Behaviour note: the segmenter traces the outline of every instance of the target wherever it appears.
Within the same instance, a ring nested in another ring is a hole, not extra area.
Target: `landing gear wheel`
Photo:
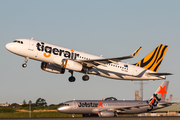
[[[69,76],[69,82],[74,82],[75,81],[75,77],[71,76],[70,78]]]
[[[22,65],[23,68],[27,67],[27,64],[26,64],[29,58],[30,57],[25,57],[25,63],[23,64]]]
[[[23,63],[25,64],[22,64],[23,69],[24,68],[27,67],[27,64]]]
[[[87,75],[85,75],[82,77],[83,81],[88,81],[89,80],[89,76]]]

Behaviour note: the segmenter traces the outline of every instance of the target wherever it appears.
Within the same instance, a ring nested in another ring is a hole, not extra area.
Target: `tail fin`
[[[146,69],[150,69],[149,70],[157,72],[163,59],[166,52],[168,48],[168,46],[161,44],[151,52],[145,57],[140,61],[134,65],[141,67],[142,67]]]
[[[148,105],[155,106],[157,105],[159,101],[165,101],[166,96],[169,83],[169,81],[163,81],[162,83],[156,91],[151,98],[150,98],[148,103],[150,104]]]

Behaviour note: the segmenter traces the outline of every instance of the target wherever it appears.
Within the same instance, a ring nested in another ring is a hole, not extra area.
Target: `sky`
[[[29,60],[26,68],[22,68],[22,64],[24,63],[24,58],[16,55],[6,50],[5,45],[14,40],[20,38],[30,38],[52,44],[80,51],[108,58],[125,56],[133,53],[138,48],[142,46],[141,50],[135,58],[124,60],[122,62],[133,64],[139,61],[160,44],[164,44],[169,46],[158,72],[169,72],[175,74],[171,76],[167,76],[166,80],[170,81],[167,97],[172,93],[174,98],[180,97],[180,81],[179,70],[180,66],[179,62],[180,58],[179,54],[180,36],[179,32],[180,30],[180,1],[178,0],[145,0],[147,1],[141,0],[85,0],[0,0],[0,49],[1,53],[0,72],[1,79],[0,80],[0,103],[22,103],[24,99],[27,103],[30,99],[34,103],[39,98],[44,98],[48,104],[56,104],[70,100],[100,100],[107,97],[114,97],[120,100],[124,99],[129,100],[135,100],[135,91],[140,89],[139,82],[133,81],[117,80],[91,75],[89,81],[83,81],[82,78],[83,74],[75,72],[76,81],[71,84],[68,80],[70,73],[66,70],[65,74],[54,74],[43,71],[40,67],[41,62],[33,60]],[[145,81],[143,95],[145,100],[150,98],[157,88],[165,80],[159,80],[157,81]],[[180,99],[174,101],[180,102]]]

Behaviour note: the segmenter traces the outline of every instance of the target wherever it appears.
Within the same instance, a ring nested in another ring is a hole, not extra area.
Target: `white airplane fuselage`
[[[18,42],[14,42],[10,43],[7,44],[6,47],[9,51],[20,56],[48,63],[57,65],[58,61],[61,62],[59,61],[63,59],[76,60],[90,60],[99,59],[103,59],[105,58],[101,57],[70,49],[50,44],[41,42],[39,41],[28,39],[17,39]],[[105,66],[101,65],[99,65],[88,70],[88,74],[92,74],[109,78],[121,80],[158,80],[167,78],[163,75],[164,76],[149,76],[145,73],[154,73],[156,72],[126,63],[120,62],[117,63],[119,64],[110,63]],[[70,70],[85,73],[85,72],[81,70],[77,69],[68,69]],[[67,66],[69,65],[67,62]]]

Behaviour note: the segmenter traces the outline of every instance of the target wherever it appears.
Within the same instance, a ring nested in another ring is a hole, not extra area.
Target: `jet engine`
[[[115,112],[107,111],[103,111],[99,112],[98,116],[99,114],[99,117],[117,117],[117,114]]]
[[[50,63],[42,62],[41,65],[41,69],[45,71],[59,74],[64,74],[65,73],[65,69],[60,67],[58,67]]]
[[[62,66],[61,64],[62,68],[64,68],[75,71],[81,71],[83,67],[82,64],[79,63],[72,60],[67,59],[63,59],[62,62]]]

